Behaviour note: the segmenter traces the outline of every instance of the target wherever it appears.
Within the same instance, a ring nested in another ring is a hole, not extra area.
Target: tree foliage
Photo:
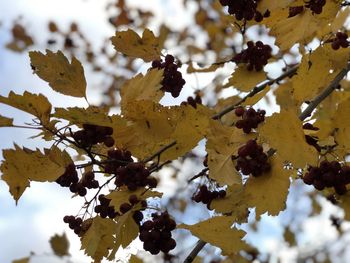
[[[286,200],[291,185],[298,181],[311,185],[322,195],[343,208],[347,220],[350,214],[347,186],[350,182],[350,169],[346,158],[350,152],[350,101],[349,83],[346,76],[350,68],[348,63],[350,53],[345,24],[349,9],[347,1],[333,0],[322,1],[224,0],[196,1],[195,28],[208,39],[205,46],[194,39],[197,33],[188,28],[182,32],[173,32],[164,24],[152,31],[148,27],[149,14],[140,11],[135,23],[131,23],[133,13],[124,1],[118,1],[114,7],[120,11],[119,17],[110,18],[117,31],[106,45],[114,48],[113,54],[106,50],[96,55],[89,50],[80,58],[93,66],[95,73],[109,77],[111,83],[105,93],[105,104],[66,108],[53,107],[45,95],[27,92],[0,97],[0,102],[32,115],[34,123],[16,125],[11,117],[0,116],[0,127],[29,128],[39,130],[36,139],[53,143],[49,149],[30,149],[16,145],[11,149],[4,149],[0,171],[16,203],[31,182],[55,182],[64,187],[68,187],[75,198],[87,197],[82,203],[82,212],[74,216],[65,216],[64,220],[81,239],[81,249],[97,263],[105,259],[114,260],[119,248],[126,248],[138,237],[143,243],[143,248],[153,254],[163,251],[167,257],[174,246],[174,220],[165,207],[160,206],[154,211],[153,203],[163,197],[157,188],[163,170],[175,161],[183,162],[187,159],[195,159],[202,170],[187,181],[187,189],[193,189],[191,184],[198,184],[193,193],[193,201],[206,204],[208,209],[214,212],[211,218],[192,225],[178,223],[176,229],[186,229],[201,240],[196,248],[208,243],[221,249],[226,261],[248,260],[241,251],[253,251],[243,238],[247,234],[236,225],[247,221],[253,207],[257,218],[265,213],[275,216],[286,208]],[[74,54],[74,43],[70,36],[82,36],[77,25],[73,23],[67,36],[53,22],[49,22],[51,32],[65,37],[63,49],[72,51],[70,56],[61,51],[29,51],[32,71],[55,91],[65,95],[84,99],[89,103],[83,65]],[[176,97],[190,86],[184,82],[192,73],[201,76],[215,75],[208,87],[200,87],[187,101],[164,103],[164,98]],[[14,39],[7,47],[21,52],[34,43],[18,23],[12,31]],[[65,235],[56,235],[50,241],[55,254],[61,257],[69,254]],[[277,100],[271,115],[253,105],[273,97]],[[123,69],[127,74],[111,73],[106,65],[98,64],[97,56],[107,58],[116,69]],[[255,40],[249,32],[260,32],[265,36],[275,37],[274,45]],[[183,49],[171,56],[167,50],[175,50],[168,38]],[[205,154],[195,154],[193,149],[205,142]],[[184,262],[192,262],[200,249],[195,249]],[[270,66],[275,64],[280,75],[274,78]],[[149,69],[141,74],[135,69],[142,64]],[[133,255],[129,262],[140,262]],[[29,262],[27,258],[13,262]],[[124,25],[131,27],[126,30],[121,29]]]

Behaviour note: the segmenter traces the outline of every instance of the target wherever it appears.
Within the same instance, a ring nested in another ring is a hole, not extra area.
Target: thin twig
[[[173,142],[163,147],[158,151],[151,156],[147,158],[142,161],[144,163],[146,163],[152,160],[156,157],[161,155],[162,153],[176,144],[176,141],[173,141]]]
[[[172,162],[171,160],[168,160],[163,163],[154,167],[148,171],[151,173],[155,172],[159,170],[164,166]]]
[[[206,167],[207,168],[205,168],[197,174],[193,176],[193,177],[188,180],[188,184],[189,183],[198,178],[206,174],[206,172],[210,169]]]
[[[212,119],[220,119],[221,117],[235,109],[238,106],[244,102],[250,97],[252,97],[256,94],[262,91],[268,86],[278,82],[289,76],[289,77],[295,74],[298,68],[298,65],[295,65],[285,72],[276,78],[274,79],[268,80],[256,86],[244,97],[236,103],[225,108],[221,111],[213,116]]]
[[[207,243],[205,241],[199,240],[194,248],[184,261],[184,263],[189,263],[193,262],[193,261],[198,254],[201,250]]]
[[[300,114],[299,119],[303,121],[304,120],[311,115],[312,111],[327,97],[338,87],[340,81],[346,76],[350,69],[350,63],[349,63],[346,68],[342,69],[330,84],[330,85],[311,101],[306,109]]]

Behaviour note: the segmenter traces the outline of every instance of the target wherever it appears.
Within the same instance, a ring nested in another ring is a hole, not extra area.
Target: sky
[[[10,38],[9,31],[11,22],[21,15],[31,31],[41,43],[45,43],[46,22],[53,18],[61,25],[68,25],[73,21],[77,21],[81,26],[82,31],[92,40],[98,44],[99,40],[114,34],[114,29],[108,25],[105,10],[106,0],[100,0],[55,0],[0,0],[1,17],[0,38],[0,95],[5,96],[11,91],[22,94],[25,90],[35,93],[44,93],[55,106],[65,107],[70,106],[86,106],[85,100],[72,98],[67,101],[64,96],[50,90],[45,82],[41,81],[38,77],[32,74],[27,53],[18,54],[7,50],[4,46]],[[49,238],[56,233],[60,234],[66,232],[71,243],[72,261],[77,263],[89,261],[80,250],[80,242],[74,233],[68,229],[62,220],[63,216],[70,213],[75,214],[81,205],[81,199],[72,200],[68,191],[55,184],[32,183],[22,196],[17,206],[8,191],[7,185],[0,179],[0,263],[7,263],[19,258],[27,256],[33,251],[37,255],[30,262],[44,262],[53,263],[57,262],[50,254]],[[287,249],[280,241],[282,234],[281,222],[287,222],[294,210],[293,210],[283,214],[278,218],[272,219],[264,218],[260,224],[260,235],[252,235],[251,239],[268,251],[281,250],[281,253],[285,253],[285,262],[290,262],[294,252]],[[171,1],[155,0],[151,1],[131,0],[132,5],[142,5],[156,13],[158,22],[162,20],[180,28],[190,21],[189,16],[181,14],[180,1]],[[36,133],[26,130],[7,128],[0,128],[0,149],[12,148],[14,143],[31,148],[38,147],[38,141],[28,139]],[[325,213],[319,221],[306,221],[304,226],[306,235],[300,238],[306,245],[310,240],[334,237],[334,233],[327,219],[329,215]],[[0,114],[9,117],[15,116],[15,123],[31,122],[30,116],[11,108],[0,104]],[[305,211],[311,206],[306,199],[302,199],[295,208],[298,212]],[[203,86],[210,82],[210,78],[197,78],[191,77],[187,80],[190,84],[199,81]],[[93,75],[86,74],[87,81],[92,87],[95,82]],[[93,97],[97,93],[91,88],[88,92],[88,96]],[[323,229],[323,236],[313,230]],[[186,93],[181,96],[180,101],[187,97]],[[185,223],[193,223],[189,217]],[[41,142],[40,147],[46,146]],[[203,215],[203,219],[210,214]],[[194,11],[189,8],[188,12]],[[333,212],[330,207],[329,213]],[[304,219],[308,216],[304,214]]]

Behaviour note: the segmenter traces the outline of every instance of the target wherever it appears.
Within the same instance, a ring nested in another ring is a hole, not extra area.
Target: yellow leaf
[[[246,221],[248,217],[249,213],[248,209],[249,207],[245,198],[243,185],[236,184],[229,186],[226,190],[226,194],[225,198],[215,199],[210,203],[210,208],[215,210],[216,212],[225,214],[229,214],[235,218],[235,222],[241,223]]]
[[[264,124],[259,127],[259,133],[261,140],[268,143],[273,148],[274,148],[284,161],[293,163],[294,167],[303,168],[308,164],[313,165],[317,165],[318,154],[314,147],[307,145],[302,127],[302,123],[293,112],[283,110],[279,113],[274,113],[271,117],[267,117]]]
[[[258,72],[254,70],[252,71],[247,70],[246,66],[239,66],[233,73],[229,79],[227,84],[225,84],[225,88],[233,86],[237,89],[242,92],[248,92],[252,90],[255,86],[266,79],[266,73],[263,71],[258,71]]]
[[[278,86],[276,90],[275,89],[274,94],[276,97],[276,101],[278,105],[279,105],[281,109],[286,110],[292,111],[299,115],[300,113],[300,107],[301,103],[299,101],[299,103],[294,99],[292,82],[288,81],[288,82],[282,84]]]
[[[349,92],[335,90],[325,99],[322,102],[317,108],[317,111],[313,114],[313,118],[316,119],[314,126],[320,128],[315,133],[319,140],[325,140],[330,136],[334,136],[334,131],[337,126],[336,122],[334,120],[337,114],[338,114],[336,105],[340,106],[342,103],[350,98],[349,96],[350,94]]]
[[[238,253],[240,250],[244,250],[247,246],[242,239],[246,233],[244,231],[231,228],[234,222],[234,218],[229,216],[217,216],[198,223],[194,225],[188,225],[182,224],[177,227],[182,228],[189,230],[192,234],[196,236],[200,239],[211,244],[211,245],[219,247],[223,250],[223,254],[227,255],[234,254]]]
[[[131,151],[135,157],[143,159],[150,156],[169,143],[176,141],[176,145],[162,153],[160,157],[160,161],[171,159],[175,159],[184,154],[196,146],[199,141],[203,138],[207,128],[211,113],[209,109],[199,104],[196,109],[188,105],[166,107],[151,101],[141,101],[133,101],[129,103],[124,117],[128,122],[128,126],[123,130],[118,130],[118,126],[114,130],[119,131],[113,135],[118,147],[127,149]]]
[[[339,104],[336,113],[334,117],[334,125],[336,130],[335,137],[336,142],[348,152],[350,151],[350,123],[349,119],[350,109],[350,99],[347,100]]]
[[[26,258],[22,258],[17,260],[13,260],[12,263],[29,263],[30,257],[24,257]]]
[[[7,149],[3,150],[3,154],[4,160],[1,165],[0,169],[3,175],[1,179],[5,181],[9,186],[10,192],[16,201],[17,202],[24,191],[30,185],[30,181],[34,181],[43,182],[47,181],[51,182],[55,180],[64,173],[65,167],[61,165],[62,161],[58,160],[52,160],[49,155],[41,153],[40,150],[33,151],[26,148],[21,149],[19,146],[15,145],[15,149]],[[52,150],[57,152],[52,156],[60,157],[57,153],[59,150],[53,146]],[[67,156],[64,151],[61,156]],[[49,150],[45,149],[46,153]]]
[[[61,167],[66,167],[73,162],[70,156],[66,151],[62,151],[57,147],[54,146],[49,149],[44,148],[44,154],[49,157],[50,160],[55,163]]]
[[[50,50],[46,50],[46,55],[40,52],[35,51],[29,52],[29,55],[31,60],[31,64],[34,68],[34,71],[40,78],[49,83],[50,87],[54,90],[65,95],[76,97],[86,97],[86,82],[84,74],[84,70],[80,62],[73,56],[71,64],[61,51],[54,53]]]
[[[244,106],[252,106],[261,100],[270,90],[270,86],[268,86],[264,88],[264,90],[252,96],[253,97],[249,97],[241,104]]]
[[[116,229],[116,222],[111,219],[106,219],[96,216],[93,220],[91,225],[84,235],[81,238],[81,249],[85,250],[85,254],[86,254],[94,259],[94,262],[101,262],[102,258],[108,256],[109,250],[115,247],[115,240],[114,236]]]
[[[123,248],[127,247],[134,239],[138,236],[139,228],[132,216],[133,216],[133,211],[129,211],[118,218],[116,229],[117,242],[120,243]]]
[[[208,133],[207,139],[206,149],[208,156],[209,177],[215,180],[222,185],[242,184],[242,180],[241,175],[237,172],[235,168],[232,160],[232,156],[236,154],[239,147],[254,136],[253,134],[246,134],[237,128],[224,126],[217,121],[211,120],[210,123],[210,129]]]
[[[145,62],[149,62],[153,60],[159,59],[161,52],[159,44],[159,39],[154,36],[153,32],[148,29],[145,29],[141,38],[137,33],[130,29],[125,31],[116,32],[116,35],[111,38],[112,43],[117,51],[129,56],[143,59]]]
[[[331,82],[341,69],[345,67],[349,57],[350,51],[345,49],[338,52],[331,49],[330,46],[321,46],[309,55],[304,55],[301,63],[298,69],[297,74],[292,80],[294,92],[294,99],[300,103],[304,101],[313,99],[317,95]],[[333,72],[329,73],[332,68]]]
[[[55,113],[51,116],[67,120],[72,124],[78,125],[85,124],[89,124],[103,126],[110,126],[114,125],[117,126],[121,126],[126,125],[126,121],[122,120],[122,118],[118,115],[113,115],[109,116],[107,111],[106,111],[101,107],[91,106],[87,108],[72,107],[66,108],[55,108]]]
[[[157,102],[161,99],[164,94],[164,91],[160,90],[161,86],[161,81],[163,80],[163,76],[164,70],[151,69],[144,77],[141,73],[136,76],[130,80],[126,81],[122,87],[120,92],[121,98],[121,107],[123,113],[127,109],[128,105],[131,101],[140,100],[148,100],[152,101]]]
[[[64,233],[61,235],[55,234],[55,235],[51,237],[49,242],[50,242],[51,247],[54,252],[55,255],[59,257],[68,256],[69,254],[69,242],[67,238],[65,233]]]
[[[117,251],[121,245],[122,249],[123,248],[127,247],[133,240],[137,238],[139,232],[139,228],[132,216],[133,215],[133,211],[128,211],[128,212],[119,217],[117,223],[115,231],[116,235],[116,244],[113,248],[113,249],[108,258],[108,260],[113,260]]]
[[[49,116],[51,111],[51,105],[47,98],[41,94],[33,94],[26,91],[21,95],[16,94],[11,91],[8,96],[9,97],[4,97],[0,95],[0,103],[2,103],[13,107],[26,112],[35,116],[44,124],[48,124],[49,120]]]
[[[0,127],[9,127],[13,126],[13,120],[12,118],[8,118],[0,115]]]
[[[248,213],[246,209],[256,207],[256,215],[259,216],[267,211],[269,215],[278,215],[280,211],[285,210],[286,202],[290,184],[290,171],[283,169],[284,164],[281,158],[276,154],[269,158],[269,162],[271,165],[271,169],[269,172],[265,173],[258,177],[249,177],[244,185],[233,185],[228,187],[226,197],[222,199],[213,200],[210,207],[215,209],[216,212],[231,214],[235,218],[236,222],[242,222],[247,219]]]
[[[259,216],[267,211],[269,215],[275,216],[279,214],[286,206],[286,201],[289,189],[290,183],[290,176],[291,172],[287,170],[283,169],[284,164],[283,159],[276,154],[269,158],[269,162],[271,165],[271,170],[267,173],[265,173],[258,177],[249,177],[249,178],[244,186],[244,196],[247,203],[250,207],[256,207],[256,215]]]
[[[219,68],[224,66],[224,63],[218,64],[213,64],[208,67],[204,68],[194,68],[193,63],[194,62],[190,62],[187,69],[187,73],[203,73],[214,72]]]
[[[129,201],[129,196],[132,195],[136,195],[140,201],[152,197],[161,197],[162,195],[163,194],[155,191],[147,190],[143,188],[141,188],[135,191],[130,191],[126,189],[125,190],[119,189],[121,190],[111,192],[110,194],[106,195],[106,198],[111,199],[110,204],[110,205],[115,207],[115,211],[119,212],[119,208],[121,204],[130,202]]]
[[[220,112],[224,109],[233,105],[237,105],[238,102],[242,100],[241,99],[239,96],[233,96],[223,99],[219,99],[214,109],[216,114]],[[239,119],[233,111],[230,112],[221,117],[221,123],[225,125],[230,126],[236,122]]]
[[[276,9],[280,9],[285,7],[289,5],[290,3],[290,1],[288,0],[263,0],[265,1],[260,1],[259,0],[257,9],[263,11],[263,12],[268,9],[270,11],[272,11]]]
[[[288,18],[289,13],[289,9],[288,7],[271,12],[271,16],[261,22],[271,29],[269,33],[276,37],[276,43],[280,48],[283,51],[290,49],[296,43],[306,44],[312,40],[316,36],[320,36],[318,32],[323,28],[328,26],[329,23],[333,21],[339,9],[339,3],[335,0],[331,0],[326,2],[326,3],[321,14],[313,14],[311,10],[307,9],[302,13],[292,17]],[[299,5],[303,5],[303,1],[299,1]],[[293,3],[293,6],[297,6],[297,3]]]

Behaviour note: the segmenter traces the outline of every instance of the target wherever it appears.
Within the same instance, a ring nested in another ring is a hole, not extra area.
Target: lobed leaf
[[[317,165],[318,153],[316,149],[306,143],[305,136],[302,127],[302,123],[296,114],[290,111],[283,110],[279,113],[275,113],[271,116],[266,118],[265,123],[258,128],[259,134],[261,140],[268,143],[273,149],[275,149],[285,163],[291,162],[295,168],[303,168],[307,165]]]
[[[48,100],[44,95],[40,94],[33,94],[26,91],[21,95],[16,94],[11,91],[8,96],[9,97],[0,96],[0,103],[2,103],[13,107],[26,112],[35,116],[40,120],[43,125],[47,125],[49,122],[51,110],[52,106]]]
[[[83,68],[79,60],[74,57],[74,55],[70,64],[68,60],[60,50],[55,53],[49,50],[46,50],[46,54],[36,51],[29,52],[32,67],[34,68],[34,73],[38,75],[40,78],[49,83],[50,87],[54,90],[65,95],[76,97],[86,97],[86,82]]]
[[[130,29],[126,31],[117,31],[115,36],[111,38],[112,43],[117,51],[131,57],[142,58],[145,62],[149,62],[153,60],[159,59],[161,53],[159,39],[154,36],[153,32],[148,29],[145,29],[141,38],[137,33]]]
[[[140,100],[147,100],[157,102],[163,97],[164,93],[161,89],[161,81],[163,80],[163,76],[164,70],[152,69],[145,74],[147,75],[142,75],[141,73],[137,75],[131,79],[125,82],[120,91],[121,99],[121,104],[122,112],[126,111],[129,103],[133,101]]]
[[[177,227],[182,228],[189,230],[192,234],[196,236],[200,239],[222,249],[223,253],[226,255],[235,254],[244,249],[248,247],[242,239],[246,233],[244,231],[233,228],[231,228],[236,218],[229,216],[217,216],[198,223],[194,225],[188,225],[182,224]]]
[[[255,86],[266,79],[266,73],[263,71],[258,71],[258,72],[254,70],[252,71],[247,70],[246,65],[242,66],[240,66],[234,71],[229,79],[227,84],[225,84],[225,88],[233,86],[234,87],[238,90],[242,92],[248,92],[252,90]]]
[[[30,186],[30,181],[34,181],[43,182],[47,181],[52,182],[64,173],[67,162],[72,162],[70,158],[65,151],[61,151],[56,147],[52,147],[51,150],[46,149],[44,154],[38,149],[34,151],[26,148],[21,148],[15,144],[15,149],[7,149],[3,150],[4,161],[1,163],[0,170],[2,173],[1,179],[7,183],[10,189],[10,192],[17,203],[26,188]]]

